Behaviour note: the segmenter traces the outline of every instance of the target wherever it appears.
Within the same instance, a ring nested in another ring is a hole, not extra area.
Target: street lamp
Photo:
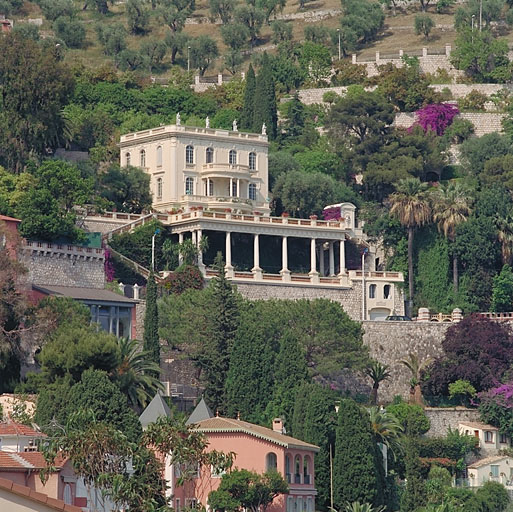
[[[338,60],[341,60],[341,38],[340,29],[337,29],[338,37]]]
[[[155,269],[155,236],[159,234],[160,233],[160,229],[156,229],[152,237],[152,249],[151,268],[153,272]]]
[[[483,0],[480,0],[479,20],[479,30],[481,33],[482,29],[482,16]]]
[[[368,252],[368,248],[366,247],[365,247],[362,253],[362,307],[362,320],[366,320],[365,301],[366,296],[365,281],[365,257]]]
[[[191,47],[189,45],[187,48],[187,70],[189,73],[190,69],[190,51]]]

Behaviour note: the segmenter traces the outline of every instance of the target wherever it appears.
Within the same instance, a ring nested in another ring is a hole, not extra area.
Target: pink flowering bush
[[[443,135],[448,126],[452,124],[454,118],[459,112],[458,108],[451,104],[442,103],[440,104],[431,104],[419,109],[416,113],[416,122],[414,126],[417,125],[421,126],[424,132],[433,131],[439,136]]]
[[[104,271],[105,273],[106,281],[111,283],[114,279],[115,275],[115,271],[111,256],[111,251],[110,253],[109,249],[105,249]]]
[[[506,434],[511,437],[513,433],[513,381],[508,383],[499,385],[484,392],[477,394],[480,401],[479,406],[479,410],[483,421],[499,428],[501,433]]]
[[[335,220],[337,221],[341,219],[341,212],[339,207],[335,207],[331,208],[328,208],[323,211],[323,219],[326,221]]]

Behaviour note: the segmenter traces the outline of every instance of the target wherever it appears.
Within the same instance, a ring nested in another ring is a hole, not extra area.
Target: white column
[[[237,178],[237,192],[236,197],[241,197],[240,192],[240,180],[241,179]]]
[[[311,241],[311,249],[310,253],[311,259],[311,269],[309,273],[311,277],[311,282],[318,282],[319,280],[319,275],[316,269],[316,239],[312,238]]]
[[[233,178],[230,178],[229,189],[229,197],[232,197],[233,187]]]
[[[346,265],[345,260],[345,241],[341,239],[340,244],[340,264],[339,275],[344,275],[346,274],[346,270],[345,265]]]
[[[285,281],[290,281],[290,271],[288,268],[288,241],[286,236],[282,236],[282,270],[281,268],[280,273],[282,276],[282,280]]]
[[[262,269],[260,268],[259,259],[259,236],[258,234],[254,234],[254,265],[252,269],[252,272],[255,280],[262,280]]]
[[[334,250],[334,242],[330,240],[329,245],[329,275],[334,277],[335,273]]]
[[[319,260],[320,276],[325,276],[324,259],[324,245],[321,241],[321,243],[319,247]]]
[[[182,244],[184,240],[183,233],[179,233],[178,236],[178,240],[179,244]],[[178,261],[179,266],[182,265],[183,261],[183,258],[181,254],[179,252]]]
[[[225,247],[226,257],[225,269],[227,278],[228,277],[233,277],[233,268],[231,260],[231,232],[227,231],[226,233],[226,237],[225,241],[226,243]]]
[[[194,230],[192,231],[191,232],[191,236],[192,242],[195,247],[197,247],[197,238],[196,231]]]
[[[205,266],[203,262],[203,255],[200,249],[202,237],[202,230],[197,230],[196,239],[197,240],[198,254],[197,259],[198,267],[204,276],[206,270]]]

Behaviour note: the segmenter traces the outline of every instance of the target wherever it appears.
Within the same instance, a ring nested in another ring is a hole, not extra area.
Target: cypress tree
[[[228,416],[234,417],[239,413],[244,420],[256,423],[265,422],[264,412],[272,394],[273,386],[273,365],[275,353],[272,344],[272,339],[274,323],[271,313],[265,301],[245,302],[241,315],[240,326],[237,331],[234,345],[231,352],[228,372],[225,386]]]
[[[285,333],[280,342],[280,349],[274,365],[274,380],[275,384],[274,388],[273,399],[268,408],[269,415],[274,417],[279,416],[283,419],[287,428],[291,429],[294,406],[298,389],[308,378],[307,365],[305,355],[296,338],[292,333]]]
[[[426,490],[424,481],[421,472],[421,465],[419,457],[419,453],[413,438],[407,438],[405,445],[405,474],[407,482],[406,487],[401,498],[401,506],[400,510],[403,512],[408,512],[416,510],[420,507],[426,505]]]
[[[239,318],[238,299],[234,288],[226,277],[221,253],[218,253],[215,263],[215,267],[218,271],[218,275],[211,281],[212,302],[210,322],[211,328],[211,335],[207,344],[203,347],[203,351],[198,356],[198,364],[202,371],[206,386],[205,393],[205,398],[211,406],[223,413],[226,411],[225,384],[229,367],[230,354],[233,346]]]
[[[256,77],[252,65],[250,64],[245,80],[245,88],[243,108],[241,114],[241,128],[249,130],[253,129],[253,124],[255,104]]]
[[[315,482],[318,493],[315,503],[322,509],[328,509],[330,505],[330,446],[334,446],[335,441],[336,414],[333,400],[328,390],[315,383],[308,383],[302,385],[297,391],[297,400],[294,408],[293,423],[293,436],[318,446],[320,450],[315,459]]]
[[[267,133],[272,140],[276,137],[277,129],[277,111],[275,85],[270,60],[266,53],[264,53],[262,65],[257,77],[256,84],[254,106],[253,129],[256,133],[260,133],[263,123],[267,128]]]
[[[338,424],[336,430],[336,438],[334,460],[334,494],[335,508],[340,509],[348,502],[358,502],[380,505],[382,500],[382,489],[378,466],[381,462],[378,458],[377,445],[373,437],[368,414],[359,407],[353,400],[347,399],[341,401],[338,414]]]
[[[160,343],[158,329],[157,288],[153,271],[151,271],[147,281],[146,294],[146,308],[144,320],[143,349],[147,351],[152,361],[153,361],[160,366]]]

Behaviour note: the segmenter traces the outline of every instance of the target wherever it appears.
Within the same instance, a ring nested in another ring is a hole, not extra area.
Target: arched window
[[[299,484],[301,483],[301,476],[302,470],[301,457],[298,455],[296,455],[294,463],[294,483]]]
[[[185,194],[188,195],[194,195],[194,181],[192,177],[187,177],[185,180]]]
[[[255,170],[256,168],[256,153],[252,152],[250,152],[249,155],[249,169],[251,170]]]
[[[186,145],[186,164],[193,164],[194,162],[194,149],[192,145],[188,145],[187,147]]]
[[[291,459],[290,455],[287,454],[285,460],[285,470],[286,480],[289,484],[290,483],[292,482],[291,473]]]
[[[63,496],[63,502],[70,505],[73,504],[73,498],[71,485],[67,482],[64,487]]]
[[[304,456],[303,465],[303,483],[306,484],[311,484],[311,460],[309,456]]]
[[[162,178],[157,178],[156,183],[156,192],[157,198],[161,198],[162,196]]]
[[[255,183],[250,183],[248,189],[248,198],[251,200],[256,200],[257,192],[257,187]]]
[[[376,286],[375,284],[371,284],[369,287],[369,298],[373,299],[376,298]]]
[[[230,150],[229,155],[229,164],[232,165],[236,165],[237,161],[237,152],[234,150]]]
[[[266,459],[266,471],[275,470],[277,469],[277,457],[275,453],[271,452],[267,454]]]
[[[144,149],[143,148],[140,152],[140,167],[146,167],[146,153]]]
[[[161,167],[162,165],[162,146],[158,146],[156,152],[157,167]]]
[[[214,156],[214,152],[213,148],[210,147],[206,149],[206,163],[213,163]]]
[[[391,290],[391,285],[385,285],[383,291],[383,297],[384,299],[388,299],[390,298]]]
[[[129,166],[131,163],[131,156],[130,152],[127,152],[125,156],[126,164],[126,166]]]

